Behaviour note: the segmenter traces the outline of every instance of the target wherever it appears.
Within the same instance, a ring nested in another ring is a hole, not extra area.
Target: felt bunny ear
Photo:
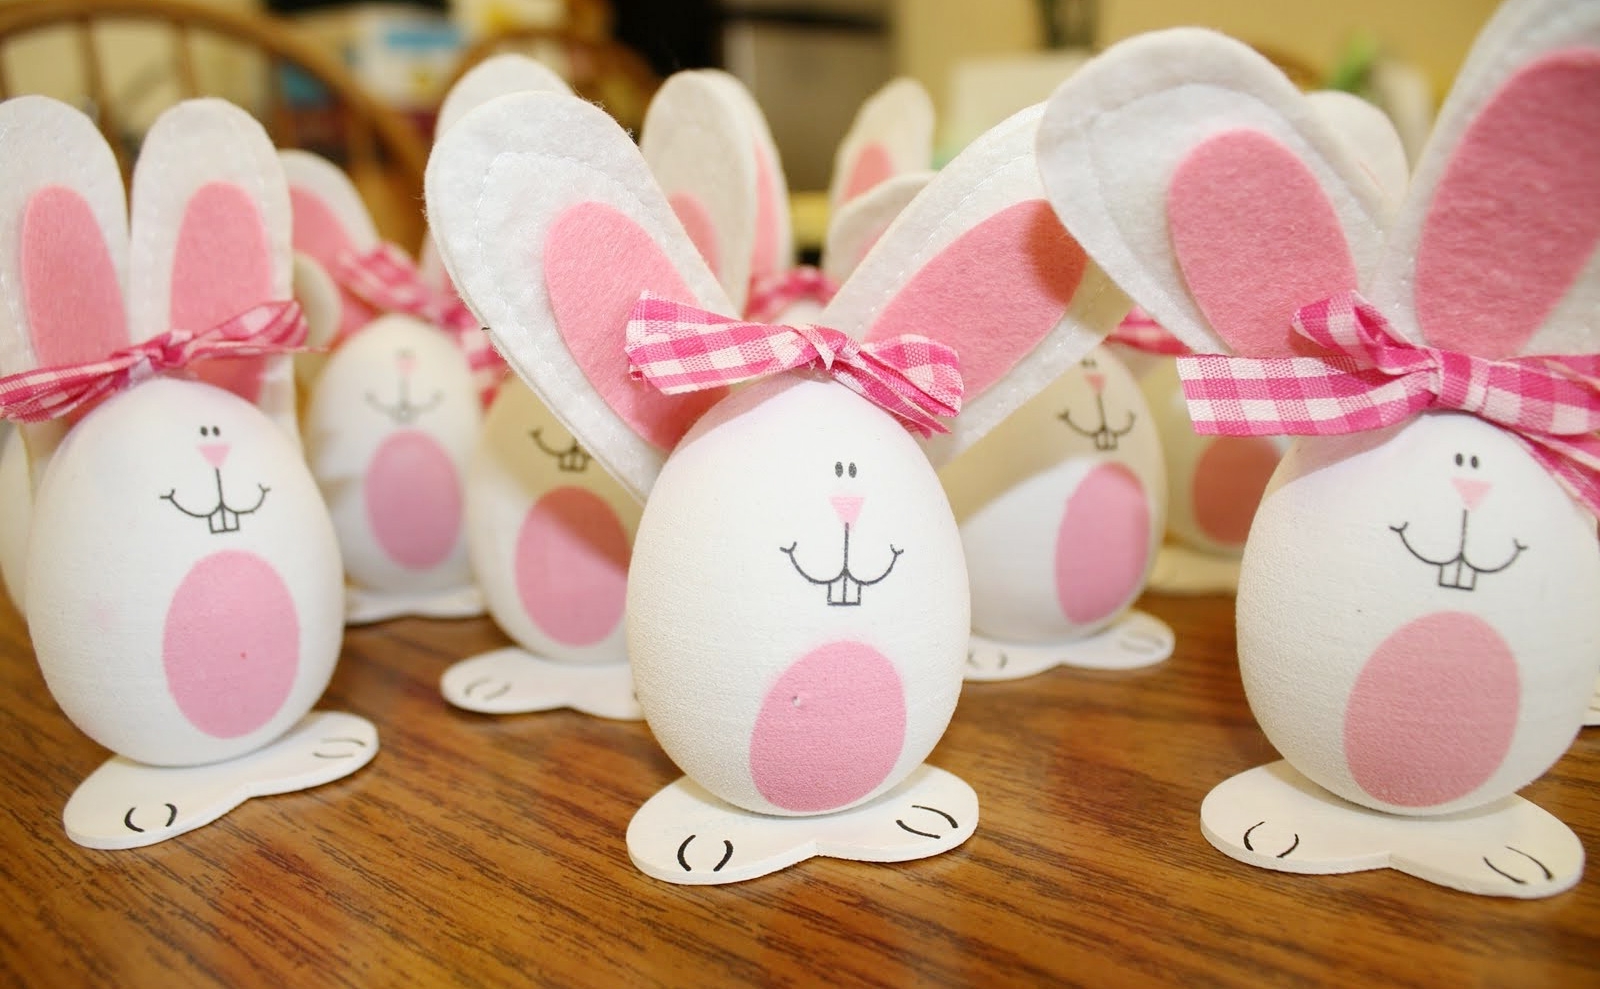
[[[921,84],[910,78],[902,77],[891,81],[863,103],[836,152],[829,192],[830,210],[836,213],[841,207],[895,176],[928,170],[932,165],[935,118],[931,99]]]
[[[1351,93],[1334,90],[1310,92],[1306,97],[1315,112],[1342,140],[1365,174],[1378,188],[1390,216],[1405,196],[1410,178],[1410,170],[1402,140],[1389,116],[1372,103]]]
[[[1600,160],[1600,5],[1579,0],[1526,0],[1506,3],[1480,33],[1420,157],[1409,196],[1397,220],[1370,297],[1402,333],[1441,348],[1498,358],[1524,353],[1593,353],[1600,349],[1600,207],[1596,162]]]
[[[630,137],[601,109],[569,95],[526,92],[501,97],[469,113],[439,139],[426,171],[425,192],[434,235],[447,270],[472,310],[484,321],[501,353],[577,439],[640,498],[649,489],[666,455],[691,424],[724,394],[716,390],[670,398],[629,379],[623,347],[628,314],[644,290],[729,316],[736,312],[695,249]]]
[[[63,103],[41,96],[22,96],[0,103],[0,229],[11,233],[0,240],[0,279],[9,288],[0,298],[0,375],[95,360],[131,343],[123,291],[128,265],[127,217],[122,179],[112,152],[86,115]],[[64,432],[64,424],[53,422],[22,427],[35,478]]]
[[[338,166],[314,153],[298,150],[282,150],[279,156],[288,185],[292,216],[292,244],[295,251],[310,258],[331,275],[341,257],[347,253],[364,254],[378,245],[379,235],[369,211],[352,182]],[[338,319],[332,340],[340,340],[377,318],[378,312],[358,296],[341,286],[337,289]]]
[[[822,259],[822,270],[835,283],[842,282],[857,266],[893,221],[933,178],[936,173],[927,170],[896,175],[881,182],[837,208],[829,224]]]
[[[769,277],[793,267],[792,233],[786,184],[776,146],[762,112],[742,83],[719,69],[679,72],[668,78],[651,102],[641,131],[640,150],[697,248],[736,305],[744,307],[751,280]]]
[[[441,105],[435,127],[435,135],[441,135],[469,111],[497,96],[520,91],[541,91],[571,93],[570,86],[554,71],[542,63],[525,55],[506,53],[487,58],[462,75],[447,93]]]
[[[277,153],[262,127],[244,111],[219,99],[195,99],[178,104],[161,115],[147,134],[132,180],[129,312],[133,339],[144,340],[173,328],[205,330],[261,303],[291,299],[292,262],[289,195]],[[194,367],[197,376],[255,403],[293,436],[297,436],[291,362],[288,354],[269,357],[204,361]]]
[[[1052,204],[1070,231],[1113,279],[1156,320],[1196,351],[1266,356],[1297,352],[1305,345],[1292,333],[1291,318],[1300,307],[1360,286],[1379,260],[1384,219],[1383,197],[1341,140],[1282,73],[1249,47],[1213,32],[1187,28],[1150,33],[1116,45],[1071,75],[1052,96],[1039,134],[1040,164]]]
[[[1033,150],[1042,105],[1018,113],[980,137],[939,173],[896,219],[823,312],[819,322],[868,342],[902,334],[919,334],[950,345],[958,352],[965,391],[962,414],[951,424],[951,433],[928,448],[937,463],[955,456],[1066,370],[1114,327],[1128,309],[1127,299],[1091,263],[1058,221],[1045,198]]]

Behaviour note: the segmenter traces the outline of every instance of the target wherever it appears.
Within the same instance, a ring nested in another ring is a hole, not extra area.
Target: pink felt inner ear
[[[698,197],[686,192],[678,192],[669,196],[669,203],[701,256],[714,275],[720,276],[721,258],[716,228],[708,210]]]
[[[1174,251],[1185,281],[1211,326],[1238,353],[1249,357],[1318,352],[1316,347],[1292,331],[1291,320],[1298,308],[1358,287],[1356,270],[1339,219],[1311,172],[1287,147],[1269,136],[1248,129],[1222,133],[1194,148],[1175,171],[1168,191],[1167,208]]]
[[[843,190],[841,205],[873,188],[894,175],[894,163],[888,150],[879,142],[872,142],[863,146],[852,163]]]
[[[1526,345],[1594,253],[1600,233],[1600,53],[1588,47],[1551,53],[1512,76],[1468,127],[1433,197],[1417,252],[1415,288],[1416,316],[1426,339],[1435,346],[1495,358],[1511,357]]]
[[[895,297],[867,333],[868,341],[906,333],[922,334],[952,346],[958,351],[967,400],[987,390],[1024,358],[1062,318],[1084,274],[1087,256],[1061,225],[1045,200],[1030,200],[1008,207],[965,233],[925,265]]]
[[[668,397],[644,383],[631,381],[623,348],[628,314],[644,290],[691,305],[698,303],[671,262],[644,230],[613,207],[591,202],[572,207],[553,222],[543,252],[545,279],[558,329],[578,367],[601,398],[632,429],[657,448],[670,451],[691,425],[727,393],[725,388]]]
[[[253,199],[239,186],[215,181],[199,188],[189,200],[178,234],[171,278],[170,320],[173,327],[199,331],[208,329],[251,307],[270,300],[273,280],[273,259],[263,219]],[[263,371],[269,358],[206,360],[195,367],[197,377],[254,403],[258,399]]]
[[[779,203],[779,185],[775,166],[765,148],[758,144],[755,149],[757,173],[757,199],[756,226],[751,275],[753,279],[774,275],[782,265],[781,256],[786,248],[780,241],[780,209],[788,210],[788,203]]]
[[[91,362],[130,343],[119,279],[103,234],[86,200],[76,190],[52,185],[35,192],[28,201],[22,219],[20,261],[23,298],[38,367]]]
[[[289,191],[293,220],[292,246],[295,250],[309,256],[331,272],[333,264],[342,252],[355,247],[335,211],[313,192],[293,186]],[[341,340],[374,319],[378,313],[343,286],[339,284],[340,310],[340,324],[334,340]]]

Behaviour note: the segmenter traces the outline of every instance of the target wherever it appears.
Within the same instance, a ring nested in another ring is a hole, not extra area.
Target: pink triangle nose
[[[1087,373],[1086,378],[1091,388],[1096,395],[1102,394],[1105,386],[1105,375],[1100,373]]]
[[[1452,482],[1468,510],[1474,510],[1491,489],[1491,484],[1485,481],[1463,478],[1453,478]]]
[[[847,525],[855,525],[865,499],[861,497],[836,496],[829,499],[842,522]]]
[[[414,370],[416,365],[416,356],[410,353],[401,353],[397,358],[397,364],[400,374],[404,376],[410,376]]]
[[[198,448],[202,455],[210,465],[217,469],[221,468],[226,459],[231,448],[230,444],[201,444]]]

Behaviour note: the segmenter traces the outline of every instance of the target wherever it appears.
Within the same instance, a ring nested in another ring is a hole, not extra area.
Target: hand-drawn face
[[[1069,396],[1072,400],[1058,417],[1073,432],[1092,440],[1095,450],[1103,452],[1116,450],[1120,439],[1132,432],[1140,417],[1123,389],[1112,395],[1112,404],[1108,407],[1107,394],[1108,376],[1101,368],[1095,352],[1080,361],[1079,368],[1087,395],[1081,393]],[[1087,408],[1091,403],[1085,401],[1085,397],[1092,400],[1092,408]]]
[[[866,576],[851,570],[851,527],[857,523],[866,499],[858,492],[867,482],[863,477],[861,486],[856,485],[859,469],[856,461],[835,460],[833,467],[834,476],[840,481],[839,489],[842,493],[830,496],[829,500],[842,526],[842,545],[839,564],[836,571],[830,565],[821,572],[830,576],[815,576],[804,567],[797,556],[798,539],[781,549],[802,578],[813,584],[827,587],[827,605],[832,606],[861,606],[863,588],[882,582],[894,568],[903,551],[889,543],[887,564],[874,576]]]
[[[1438,569],[1437,581],[1440,587],[1468,591],[1475,590],[1479,575],[1499,573],[1510,567],[1528,547],[1512,535],[1508,545],[1497,548],[1477,545],[1469,557],[1469,527],[1473,513],[1491,494],[1495,486],[1491,479],[1494,465],[1485,463],[1477,452],[1457,452],[1453,456],[1454,469],[1449,482],[1459,496],[1459,530],[1455,539],[1436,544],[1415,545],[1408,534],[1413,528],[1410,520],[1388,527],[1398,535],[1404,548],[1421,562]],[[1455,506],[1439,506],[1438,515],[1455,516]]]
[[[398,427],[413,425],[420,417],[438,408],[444,400],[444,390],[438,387],[418,386],[418,369],[417,354],[413,348],[402,345],[394,348],[392,358],[394,372],[393,391],[383,392],[382,388],[368,388],[364,393],[366,404]]]
[[[559,448],[552,447],[546,437],[547,428],[543,425],[536,425],[528,430],[529,436],[538,450],[554,462],[558,470],[568,473],[582,473],[588,469],[592,461],[591,455],[581,447],[575,438]]]
[[[215,425],[201,425],[198,430],[200,439],[195,451],[209,468],[214,482],[214,498],[193,500],[188,506],[178,496],[178,486],[171,487],[159,497],[186,516],[206,520],[211,534],[222,534],[240,531],[242,517],[256,513],[265,504],[269,490],[267,485],[258,480],[253,482],[256,493],[252,504],[247,496],[230,504],[224,480],[224,468],[233,446],[222,436],[222,427]],[[207,485],[193,485],[197,492]]]

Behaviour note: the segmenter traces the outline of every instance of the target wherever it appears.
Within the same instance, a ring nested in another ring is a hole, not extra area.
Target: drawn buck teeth
[[[566,450],[553,449],[542,440],[542,429],[534,428],[529,434],[539,449],[556,461],[559,471],[573,473],[586,471],[592,458],[589,453],[582,448],[575,438]]]

